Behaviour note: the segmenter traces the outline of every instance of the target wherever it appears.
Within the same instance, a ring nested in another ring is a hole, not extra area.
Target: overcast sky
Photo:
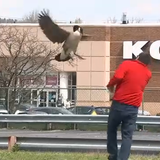
[[[75,20],[75,19],[80,17],[82,20],[90,22],[101,22],[105,21],[110,17],[115,17],[119,20],[121,20],[122,14],[123,12],[127,12],[128,17],[137,17],[142,18],[147,21],[154,22],[160,20],[160,0],[76,0],[23,0],[0,0],[0,17],[15,18],[20,18],[32,11],[35,10],[41,11],[44,8],[50,10],[52,17],[58,21],[66,21]]]

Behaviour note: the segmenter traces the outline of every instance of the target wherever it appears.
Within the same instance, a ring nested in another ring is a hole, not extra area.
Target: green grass
[[[41,152],[43,153],[37,152],[24,152],[20,151],[16,152],[0,151],[0,160],[107,160],[107,154],[99,153],[57,153]],[[159,160],[160,158],[160,157],[156,156],[145,156],[131,155],[130,158],[130,160]]]

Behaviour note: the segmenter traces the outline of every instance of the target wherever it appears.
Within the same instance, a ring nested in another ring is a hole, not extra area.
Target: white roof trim
[[[160,23],[134,23],[130,24],[132,23],[128,24],[112,24],[96,23],[80,23],[82,24],[78,24],[78,25],[83,26],[89,26],[100,27],[104,27],[102,26],[107,27],[160,27]],[[36,27],[40,25],[37,23],[0,23],[0,26],[28,26],[33,27],[35,26]],[[69,24],[69,23],[64,24],[60,23],[61,24],[56,23],[60,26],[69,27],[75,25],[74,23]],[[77,22],[76,24],[77,26]]]

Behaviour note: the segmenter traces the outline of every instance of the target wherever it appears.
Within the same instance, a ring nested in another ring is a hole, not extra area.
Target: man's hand
[[[114,91],[114,86],[107,86],[107,88],[112,94]]]

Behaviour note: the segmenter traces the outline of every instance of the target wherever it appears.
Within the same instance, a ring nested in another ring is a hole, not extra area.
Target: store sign
[[[53,86],[57,85],[57,76],[46,76],[46,85],[52,85]]]
[[[146,44],[147,46],[149,41],[137,41],[134,45],[132,41],[124,41],[123,44],[123,59],[132,59],[132,55],[133,53],[136,57],[142,52],[143,52],[142,48],[146,46]],[[151,57],[157,60],[160,60],[160,40],[156,40],[158,41],[154,41],[150,46],[149,50]]]

